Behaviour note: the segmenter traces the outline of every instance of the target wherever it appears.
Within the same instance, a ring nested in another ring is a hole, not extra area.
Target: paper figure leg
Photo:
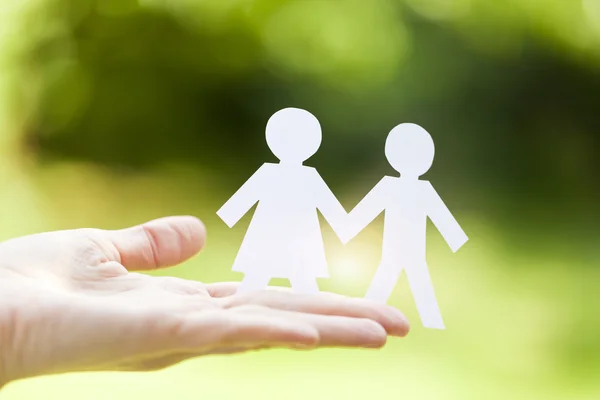
[[[445,329],[444,323],[439,309],[430,275],[426,263],[421,263],[418,265],[409,267],[406,269],[408,281],[422,322],[424,327],[436,329]]]
[[[382,263],[378,268],[365,297],[370,300],[380,303],[386,303],[391,295],[396,284],[402,269],[391,263]]]
[[[247,273],[244,277],[239,287],[238,288],[237,293],[242,293],[266,289],[271,278],[270,276],[261,274],[260,273],[256,274],[251,274]]]
[[[300,274],[290,278],[291,287],[294,292],[303,293],[314,294],[319,293],[319,288],[317,283],[316,278],[303,276]]]

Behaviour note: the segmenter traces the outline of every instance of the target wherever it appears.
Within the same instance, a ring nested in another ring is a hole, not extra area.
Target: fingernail
[[[389,314],[391,318],[392,328],[390,333],[402,337],[407,335],[410,329],[410,324],[408,320],[404,314],[400,311],[394,307],[388,306]]]

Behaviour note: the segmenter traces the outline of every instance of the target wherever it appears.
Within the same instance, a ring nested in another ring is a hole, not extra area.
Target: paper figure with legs
[[[308,293],[319,292],[317,279],[329,276],[323,240],[317,210],[319,210],[339,236],[347,213],[316,170],[302,164],[320,148],[322,137],[320,123],[310,112],[295,108],[287,108],[277,112],[269,119],[266,129],[266,138],[268,146],[280,162],[263,164],[222,207],[216,214],[231,228],[258,202],[256,210],[234,263],[233,270],[245,274],[238,292],[265,289],[272,278],[288,278],[294,291]]]
[[[434,143],[428,132],[416,124],[405,123],[397,126],[390,132],[385,145],[385,154],[392,167],[400,173],[400,177],[385,176],[349,214],[347,236],[343,239],[346,243],[374,220],[380,213],[385,211],[382,257],[374,278],[365,297],[375,301],[385,303],[391,295],[402,270],[406,271],[407,278],[424,327],[444,329],[444,325],[435,295],[426,260],[426,225],[428,216],[440,232],[454,253],[468,240],[466,235],[430,183],[418,178],[430,169],[434,158]]]

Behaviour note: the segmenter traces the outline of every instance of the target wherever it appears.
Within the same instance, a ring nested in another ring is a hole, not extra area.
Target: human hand
[[[121,370],[157,370],[196,356],[211,354],[224,354],[271,347],[305,348],[332,346],[382,347],[388,335],[405,336],[409,330],[408,323],[399,311],[387,306],[331,294],[302,295],[280,290],[271,290],[235,295],[237,283],[206,284],[169,277],[155,277],[134,272],[177,264],[196,254],[203,246],[205,235],[203,224],[193,217],[169,217],[124,230],[111,231],[84,229],[36,234],[0,243],[0,387],[9,381],[38,375],[80,371]]]

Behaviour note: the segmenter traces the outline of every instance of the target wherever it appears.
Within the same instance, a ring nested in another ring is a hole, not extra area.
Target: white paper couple
[[[319,210],[343,242],[347,243],[375,219],[380,213],[385,211],[382,258],[378,269],[366,295],[368,299],[385,303],[391,295],[401,271],[405,270],[423,325],[430,328],[445,329],[426,263],[426,228],[427,216],[432,220],[454,252],[469,240],[430,183],[419,179],[431,167],[434,156],[434,144],[430,135],[418,125],[406,123],[393,128],[386,141],[385,154],[392,167],[400,173],[400,177],[385,176],[350,213],[346,211],[314,168],[302,165],[304,161],[316,153],[321,143],[322,135],[319,121],[309,111],[293,108],[286,108],[275,113],[267,122],[266,135],[268,146],[280,162],[263,164],[216,214],[231,228],[258,202],[256,210],[233,266],[233,270],[245,273],[239,292],[265,289],[272,278],[288,278],[294,291],[312,293],[319,292],[317,278],[329,277],[323,240],[317,210]]]

